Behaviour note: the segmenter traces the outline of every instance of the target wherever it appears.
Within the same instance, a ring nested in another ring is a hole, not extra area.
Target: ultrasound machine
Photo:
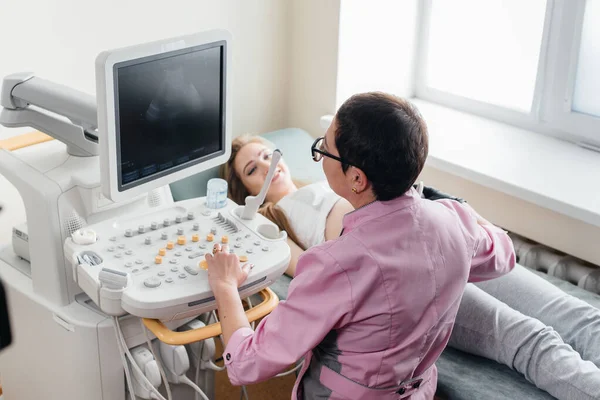
[[[0,273],[8,298],[13,343],[0,354],[0,374],[6,399],[45,400],[205,399],[214,397],[214,371],[224,369],[215,365],[215,338],[220,334],[215,300],[208,283],[204,256],[217,243],[227,243],[241,261],[256,265],[239,289],[242,300],[260,293],[264,303],[247,311],[250,321],[268,314],[278,301],[268,286],[283,274],[291,258],[285,232],[257,212],[271,179],[257,197],[250,196],[243,206],[228,200],[216,206],[202,197],[174,203],[168,184],[227,162],[232,136],[231,38],[227,31],[216,30],[103,52],[96,59],[96,97],[23,72],[5,77],[2,85],[0,123],[7,127],[32,127],[57,139],[24,144],[0,151],[0,173],[18,190],[25,206],[27,222],[13,229],[13,244],[0,249]],[[268,179],[273,173],[279,155],[276,151]]]

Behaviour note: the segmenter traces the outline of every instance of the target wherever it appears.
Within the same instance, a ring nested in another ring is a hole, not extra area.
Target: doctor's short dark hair
[[[372,185],[374,194],[379,201],[386,201],[396,198],[406,193],[417,179],[423,168],[428,154],[428,136],[426,123],[415,106],[406,100],[389,94],[377,92],[369,92],[352,96],[340,107],[335,117],[336,126],[335,137],[336,146],[341,158],[363,170]],[[342,168],[345,173],[351,165],[342,163]]]

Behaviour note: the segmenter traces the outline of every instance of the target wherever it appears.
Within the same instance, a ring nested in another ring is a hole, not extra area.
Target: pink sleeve
[[[323,250],[315,248],[301,255],[297,265],[297,273],[290,285],[287,300],[281,302],[272,313],[261,321],[254,332],[248,328],[241,328],[232,335],[224,351],[224,357],[230,381],[235,385],[243,385],[263,381],[283,371],[318,345],[324,337],[348,315],[352,309],[349,280],[343,270],[339,268],[334,258]]]
[[[461,221],[465,233],[471,240],[473,248],[471,270],[469,278],[469,282],[476,282],[483,281],[495,278],[510,272],[514,267],[516,262],[516,257],[512,241],[505,231],[482,218],[470,205],[451,200],[439,200],[439,202],[452,209],[455,210]],[[484,223],[478,223],[478,219]]]

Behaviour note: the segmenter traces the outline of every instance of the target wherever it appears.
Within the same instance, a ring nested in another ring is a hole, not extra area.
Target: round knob
[[[200,230],[199,229],[199,224],[197,223],[196,222],[193,226],[193,230],[196,231]]]
[[[186,237],[184,236],[179,236],[177,240],[177,244],[180,245],[185,245],[186,243]]]
[[[221,239],[221,241],[223,244],[227,244],[229,241],[229,240],[227,235],[223,235]]]
[[[168,283],[172,283],[173,281],[173,279],[171,278],[167,278],[164,280]]]
[[[187,275],[182,273],[183,274],[179,274],[178,276],[180,279],[184,279],[187,278]]]
[[[242,256],[240,256],[239,259],[240,262],[244,263],[248,261],[248,257],[244,255]]]
[[[217,233],[217,229],[214,227],[211,228],[211,233],[214,235],[218,234]]]
[[[151,224],[151,228],[152,230],[156,230],[158,227],[158,223],[156,222],[152,222]]]
[[[211,233],[210,232],[207,236],[206,240],[209,242],[212,242],[214,239],[214,235]]]
[[[144,281],[144,285],[149,288],[155,288],[159,286],[160,286],[161,282],[159,278],[155,277],[149,277]]]
[[[193,236],[192,234],[192,241],[194,242],[198,242],[199,240],[199,236],[198,234],[194,234]]]
[[[208,268],[208,264],[206,260],[201,260],[199,263],[199,267],[204,270],[207,270]]]
[[[145,244],[148,245],[152,244],[152,240],[151,237],[146,237],[145,240]]]
[[[138,228],[138,233],[140,233],[140,234],[145,232],[145,227],[142,225],[141,224]]]
[[[131,229],[127,229],[125,232],[125,237],[132,237],[133,235],[133,231]]]
[[[126,268],[131,268],[133,265],[133,263],[131,262],[126,262],[125,265]]]
[[[176,219],[176,223],[181,223],[183,219],[183,217],[181,216],[177,216]]]
[[[178,228],[177,230],[177,234],[179,235],[183,235],[184,233],[184,229],[182,228]]]
[[[187,217],[188,220],[193,220],[195,217],[194,212],[188,212]]]
[[[241,248],[242,246],[242,244],[241,243],[237,243],[233,246],[236,248]]]
[[[262,249],[262,251],[267,252],[269,251],[269,247],[268,246],[264,246]]]
[[[164,240],[166,240],[168,237],[167,233],[164,233],[164,231],[161,235],[161,239]]]
[[[165,219],[163,222],[163,226],[167,227],[168,226],[170,225],[170,221],[169,219]]]
[[[161,256],[165,256],[166,254],[166,249],[162,248],[160,250],[159,248],[158,254]]]
[[[172,250],[174,247],[174,243],[172,242],[168,242],[166,248],[170,250]]]
[[[156,256],[155,259],[155,263],[158,264],[162,264],[162,257],[160,256]]]

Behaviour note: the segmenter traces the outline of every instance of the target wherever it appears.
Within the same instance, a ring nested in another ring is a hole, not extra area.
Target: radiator
[[[513,241],[518,263],[529,268],[546,273],[572,283],[584,289],[594,293],[600,294],[600,267],[532,241],[522,237],[513,233],[508,233]]]

